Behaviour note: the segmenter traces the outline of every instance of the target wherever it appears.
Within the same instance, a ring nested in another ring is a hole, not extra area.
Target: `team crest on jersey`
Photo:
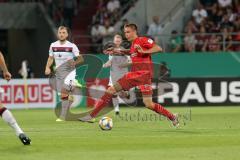
[[[60,53],[58,56],[59,58],[63,56],[61,55]]]
[[[152,39],[148,39],[148,43],[152,44],[153,42],[153,40]]]

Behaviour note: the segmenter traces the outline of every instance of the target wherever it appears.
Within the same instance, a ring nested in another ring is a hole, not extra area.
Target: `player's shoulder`
[[[56,42],[53,42],[49,45],[54,46],[59,45],[59,41],[54,41]]]
[[[151,45],[154,41],[152,38],[144,36],[140,37],[138,37],[139,39],[137,40],[144,43],[145,42],[151,43]]]
[[[69,46],[76,47],[76,44],[72,42],[68,41],[65,43]]]

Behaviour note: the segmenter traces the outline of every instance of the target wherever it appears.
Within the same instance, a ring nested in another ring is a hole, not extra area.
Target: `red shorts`
[[[121,78],[117,81],[121,86],[124,90],[129,90],[129,89],[137,86],[141,91],[142,93],[142,95],[152,95],[153,93],[151,85],[152,84],[151,80],[151,76],[149,71],[138,71],[134,72],[129,72],[127,73]]]

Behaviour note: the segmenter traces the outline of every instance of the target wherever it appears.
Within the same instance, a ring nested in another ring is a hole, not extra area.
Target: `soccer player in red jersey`
[[[152,53],[162,52],[162,48],[156,44],[153,40],[146,37],[139,37],[137,33],[137,26],[134,24],[127,24],[124,28],[125,37],[132,43],[130,50],[123,50],[112,48],[107,49],[104,53],[113,54],[117,53],[120,54],[130,54],[132,62],[131,72],[126,73],[123,77],[118,80],[113,86],[109,87],[102,98],[97,102],[93,111],[88,115],[78,120],[88,122],[93,118],[97,116],[101,109],[108,105],[113,95],[118,92],[122,90],[129,90],[129,89],[137,86],[141,90],[143,98],[143,101],[146,107],[156,112],[157,113],[167,117],[171,121],[173,125],[177,127],[179,125],[178,114],[173,114],[167,110],[161,105],[152,101],[152,95],[153,93],[151,85],[152,83],[153,70],[153,66],[151,56]]]

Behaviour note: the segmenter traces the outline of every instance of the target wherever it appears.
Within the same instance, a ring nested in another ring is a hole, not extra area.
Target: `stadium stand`
[[[240,23],[240,4],[237,0],[233,1],[229,0],[229,2],[225,4],[225,1],[218,0],[210,0],[206,1],[204,0],[200,0],[195,9],[193,10],[191,19],[189,19],[184,29],[183,34],[178,34],[178,36],[175,36],[177,31],[173,31],[172,38],[170,39],[171,51],[176,52],[184,51],[187,52],[192,52],[194,51],[199,52],[212,51],[210,52],[229,51],[239,51],[239,45],[240,37],[239,39]],[[179,46],[180,42],[183,45]]]

